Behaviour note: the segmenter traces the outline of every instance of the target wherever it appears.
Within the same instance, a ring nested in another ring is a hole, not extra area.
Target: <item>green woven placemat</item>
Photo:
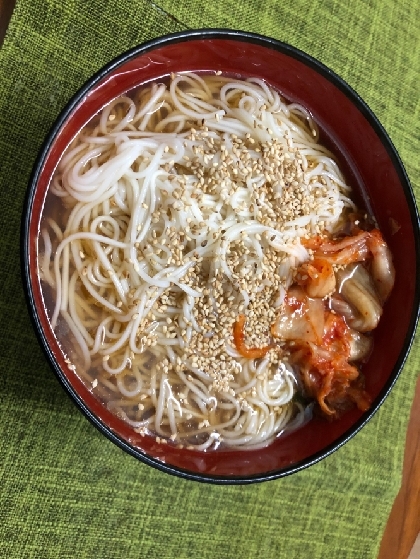
[[[313,55],[342,75],[366,100],[387,129],[401,155],[416,192],[420,195],[419,128],[420,5],[418,1],[357,0],[347,3],[340,0],[263,0],[211,2],[161,0],[152,3],[145,0],[19,0],[0,57],[0,267],[2,274],[0,296],[1,327],[0,334],[0,410],[1,456],[0,557],[9,559],[54,558],[176,558],[353,559],[376,558],[383,530],[400,484],[406,426],[420,359],[420,344],[416,343],[403,373],[390,397],[366,428],[337,453],[313,467],[285,479],[254,486],[220,487],[188,482],[157,472],[126,455],[96,431],[64,394],[39,349],[28,318],[21,286],[19,266],[19,230],[20,214],[29,174],[43,137],[68,98],[92,72],[125,49],[155,36],[189,27],[226,26],[264,33],[288,42]]]

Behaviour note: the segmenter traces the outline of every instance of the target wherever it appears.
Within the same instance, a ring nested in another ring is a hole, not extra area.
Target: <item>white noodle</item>
[[[306,422],[306,412],[297,416],[292,400],[297,389],[291,368],[279,359],[279,347],[272,349],[261,360],[244,357],[235,345],[232,333],[237,314],[245,314],[251,326],[265,328],[267,333],[246,333],[260,348],[269,334],[270,317],[282,303],[296,267],[310,257],[300,240],[323,231],[333,232],[344,209],[355,207],[348,195],[350,190],[330,153],[317,143],[318,131],[310,113],[298,104],[287,104],[278,92],[259,79],[240,80],[187,73],[175,76],[168,87],[159,83],[113,101],[73,142],[61,160],[49,192],[62,202],[62,216],[44,218],[39,265],[41,277],[54,293],[50,322],[60,338],[69,329],[80,352],[83,379],[98,379],[98,394],[112,410],[143,434],[144,430],[202,451],[223,446],[257,449],[268,445],[291,424]]]

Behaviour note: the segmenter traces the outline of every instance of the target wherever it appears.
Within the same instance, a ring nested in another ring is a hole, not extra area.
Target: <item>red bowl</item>
[[[374,414],[387,396],[400,373],[413,339],[419,308],[419,220],[413,194],[401,160],[382,126],[363,100],[339,77],[315,59],[284,43],[257,35],[229,30],[199,30],[178,33],[148,42],[121,55],[93,76],[68,103],[48,135],[33,169],[23,215],[22,240],[22,260],[27,299],[36,332],[49,361],[59,380],[76,404],[102,433],[122,448],[142,461],[165,472],[196,480],[217,483],[247,483],[278,478],[303,469],[335,451],[359,431]],[[244,77],[255,76],[263,79],[282,92],[286,98],[304,105],[312,114],[338,158],[348,180],[364,199],[364,204],[371,208],[394,257],[396,282],[376,332],[373,352],[364,369],[368,392],[373,396],[373,404],[366,413],[354,409],[337,422],[329,423],[316,418],[302,428],[258,451],[233,451],[199,452],[157,444],[153,437],[141,436],[101,404],[66,363],[45,311],[37,269],[37,239],[44,202],[52,174],[69,142],[94,114],[115,97],[143,83],[167,76],[174,71],[219,71]]]

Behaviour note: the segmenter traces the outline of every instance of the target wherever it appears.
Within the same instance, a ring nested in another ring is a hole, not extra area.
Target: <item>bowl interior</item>
[[[371,113],[352,91],[333,74],[307,56],[277,42],[250,36],[246,38],[235,35],[222,37],[214,33],[206,36],[196,35],[160,40],[139,48],[124,56],[93,78],[86,88],[77,94],[59,120],[37,164],[29,196],[27,221],[29,225],[24,248],[28,269],[28,288],[39,335],[51,361],[63,384],[87,415],[110,437],[127,450],[151,464],[175,473],[187,472],[190,477],[218,481],[253,480],[284,475],[309,464],[332,451],[356,432],[378,407],[389,390],[401,367],[413,333],[418,299],[416,291],[417,269],[416,237],[418,228],[412,194],[402,166],[388,139]],[[355,194],[374,214],[393,255],[396,271],[396,283],[374,338],[374,351],[364,369],[368,389],[374,400],[372,408],[364,414],[355,409],[333,424],[316,418],[303,428],[277,441],[266,449],[255,451],[222,451],[203,453],[157,444],[152,437],[143,437],[107,410],[67,366],[45,311],[37,271],[37,238],[42,210],[50,179],[63,152],[70,141],[88,120],[111,100],[126,91],[146,82],[184,71],[211,72],[218,71],[240,77],[256,76],[263,79],[282,92],[287,99],[300,103],[309,109],[322,131],[323,140],[335,153],[348,180],[355,190]]]

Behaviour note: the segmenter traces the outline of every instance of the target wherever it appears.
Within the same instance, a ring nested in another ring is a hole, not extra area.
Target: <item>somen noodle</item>
[[[286,102],[277,91],[259,79],[237,80],[222,75],[173,74],[167,83],[154,83],[113,100],[78,134],[63,156],[51,183],[43,219],[39,253],[39,267],[52,326],[67,355],[67,362],[109,408],[142,434],[152,434],[160,442],[206,450],[222,446],[248,449],[266,446],[282,433],[304,423],[312,414],[312,405],[300,397],[302,386],[288,336],[280,326],[272,327],[285,308],[293,283],[306,284],[301,266],[312,262],[317,249],[323,250],[322,240],[332,239],[358,210],[350,198],[350,189],[330,152],[318,143],[318,127],[304,107]],[[321,240],[316,247],[311,245],[317,237]]]

